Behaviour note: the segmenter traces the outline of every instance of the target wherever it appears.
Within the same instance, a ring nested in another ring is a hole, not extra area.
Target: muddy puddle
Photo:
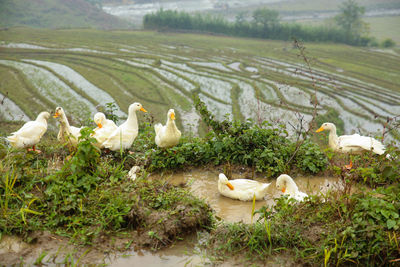
[[[107,252],[96,250],[96,248],[85,248],[75,247],[69,244],[67,240],[63,240],[52,234],[47,233],[37,243],[33,244],[25,243],[20,237],[3,235],[0,242],[0,266],[12,266],[16,265],[31,266],[35,264],[40,266],[76,266],[86,265],[95,266],[112,266],[116,267],[133,266],[144,266],[148,267],[157,266],[201,266],[206,265],[209,261],[199,247],[202,241],[206,237],[207,233],[200,233],[198,237],[196,234],[186,237],[184,241],[178,241],[170,247],[162,249],[156,252],[148,250],[135,250],[122,252]],[[42,261],[37,260],[43,255]]]
[[[149,267],[153,267],[163,266],[167,267],[180,266],[203,266],[211,263],[210,262],[199,247],[199,245],[206,237],[206,233],[198,235],[192,235],[188,237],[183,241],[179,241],[172,246],[155,252],[145,250],[133,251],[124,255],[121,255],[111,262],[109,266],[116,267],[144,266]]]
[[[2,236],[0,243],[0,262],[6,259],[5,265],[19,264],[22,259],[25,264],[32,265],[43,252],[47,253],[42,262],[44,266],[61,266],[65,264],[65,260],[71,257],[75,264],[85,250],[89,251],[80,260],[80,264],[98,264],[117,267],[130,266],[195,266],[214,265],[207,257],[201,245],[207,238],[207,233],[197,233],[185,238],[185,240],[176,242],[170,247],[155,252],[147,250],[138,250],[134,249],[122,252],[112,252],[113,248],[106,253],[92,248],[77,248],[69,244],[67,239],[47,233],[39,236],[37,243],[33,244],[27,244],[17,237]],[[164,179],[171,184],[179,186],[187,186],[194,195],[205,200],[215,212],[217,217],[227,222],[240,222],[251,223],[252,201],[246,202],[231,199],[220,195],[218,191],[217,184],[219,171],[214,169],[195,169],[168,175],[151,175],[148,179]],[[336,190],[340,188],[340,179],[332,177],[316,177],[295,177],[294,179],[300,190],[309,194],[318,194],[325,193],[330,190]],[[264,200],[256,201],[256,210],[265,205],[274,206],[274,198],[279,198],[282,193],[275,188],[275,179],[268,180],[259,176],[256,180],[265,183],[271,183],[267,195]],[[240,259],[230,259],[234,262],[218,263],[226,266],[237,265]],[[245,174],[234,173],[232,178],[248,178],[249,172]],[[124,247],[126,240],[122,240],[119,247]],[[276,264],[280,259],[270,259]],[[277,264],[272,266],[289,266]],[[288,256],[285,261],[292,259]]]
[[[229,222],[240,222],[251,223],[251,219],[252,201],[245,202],[228,198],[220,195],[217,187],[219,171],[215,170],[195,170],[186,171],[163,176],[168,182],[174,185],[187,185],[194,195],[205,200],[222,220]],[[304,192],[310,195],[324,194],[331,190],[338,190],[341,186],[341,180],[337,177],[320,177],[316,176],[300,177],[293,177],[300,191]],[[264,200],[256,201],[255,206],[256,210],[265,205],[272,206],[275,204],[274,198],[279,198],[282,193],[276,189],[275,179],[256,178],[257,181],[265,183],[271,183],[268,189],[268,194]],[[246,178],[244,175],[233,173],[233,179]],[[152,178],[159,178],[158,174]]]

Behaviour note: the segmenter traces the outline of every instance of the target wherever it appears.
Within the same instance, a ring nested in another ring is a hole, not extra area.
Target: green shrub
[[[391,261],[400,257],[398,238],[400,234],[400,220],[399,216],[400,204],[400,187],[379,188],[376,192],[356,194],[351,196],[345,195],[338,197],[334,195],[329,195],[322,198],[318,196],[311,196],[307,201],[299,203],[292,199],[283,196],[277,200],[273,211],[265,206],[255,212],[261,215],[259,219],[255,224],[224,224],[214,231],[207,245],[213,247],[215,256],[222,257],[228,253],[232,256],[239,255],[244,256],[252,262],[256,259],[265,260],[271,254],[278,252],[283,248],[287,251],[295,253],[294,261],[309,265],[341,266],[351,264],[368,265],[372,266],[381,265],[389,265]]]
[[[382,40],[381,47],[386,48],[391,48],[395,46],[396,44],[392,39],[389,38],[385,39],[383,42]]]
[[[308,141],[298,144],[294,143],[287,138],[288,134],[284,128],[275,128],[266,121],[260,126],[256,125],[251,121],[244,122],[224,120],[221,122],[217,121],[200,99],[195,98],[196,109],[199,111],[205,124],[212,129],[205,139],[196,138],[188,139],[182,138],[181,142],[178,146],[168,149],[160,149],[148,150],[146,157],[148,159],[148,167],[150,171],[158,170],[182,168],[185,166],[197,166],[211,163],[215,165],[223,164],[227,162],[254,167],[256,171],[266,173],[266,176],[275,176],[283,172],[287,172],[295,166],[305,172],[312,173],[317,173],[325,169],[328,163],[327,159],[318,146]],[[300,145],[299,149],[296,148]]]

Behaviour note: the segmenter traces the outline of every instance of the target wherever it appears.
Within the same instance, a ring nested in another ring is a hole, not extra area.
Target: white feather
[[[233,199],[237,199],[243,201],[249,201],[253,200],[254,195],[256,196],[256,200],[262,200],[266,196],[268,187],[269,187],[270,183],[261,183],[253,180],[247,179],[242,179],[228,180],[226,176],[222,173],[219,173],[218,188],[220,194]],[[233,185],[233,190],[229,188],[228,184]]]
[[[30,121],[24,124],[18,131],[11,133],[11,135],[6,138],[10,143],[14,147],[19,148],[23,148],[36,145],[47,130],[47,120],[51,115],[47,112],[41,112],[35,121]]]
[[[94,122],[99,126],[98,127],[94,129],[94,132],[92,136],[97,140],[96,146],[100,148],[104,148],[103,144],[112,133],[118,128],[115,123],[111,120],[106,119],[104,113],[99,112],[94,115]],[[100,129],[99,125],[102,125]]]
[[[325,123],[316,131],[319,132],[325,130],[330,131],[329,136],[329,146],[335,151],[345,153],[352,153],[350,154],[359,153],[365,151],[371,151],[377,154],[381,155],[385,153],[385,146],[379,141],[371,137],[363,136],[358,135],[360,134],[347,135],[339,136],[338,138],[336,131],[336,126],[332,123]]]
[[[133,142],[138,134],[138,124],[137,120],[136,111],[140,110],[145,111],[140,103],[134,103],[129,106],[129,112],[127,120],[113,131],[111,135],[103,142],[102,146],[109,149],[113,151],[117,151],[122,148],[124,150],[130,148]]]
[[[69,145],[73,147],[77,147],[79,137],[81,136],[80,129],[81,131],[82,127],[75,127],[70,125],[65,113],[62,107],[57,107],[55,111],[55,113],[54,117],[59,119],[60,127],[59,132],[57,138],[60,142],[64,143],[68,143]]]
[[[294,199],[298,201],[303,201],[303,199],[309,196],[305,193],[299,191],[297,186],[293,179],[288,175],[284,174],[281,174],[277,179],[276,184],[276,188],[283,191],[283,193],[289,195],[289,197]]]
[[[181,133],[177,127],[175,123],[175,113],[173,109],[168,110],[167,118],[167,122],[165,126],[164,126],[159,123],[154,126],[156,135],[155,139],[155,143],[156,143],[158,147],[165,148],[173,147],[179,143],[179,140],[181,136]]]

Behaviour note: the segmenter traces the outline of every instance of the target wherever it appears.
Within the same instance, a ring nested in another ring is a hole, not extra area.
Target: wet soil
[[[176,216],[161,211],[157,212],[145,208],[137,209],[133,208],[130,217],[132,223],[142,222],[150,227],[137,231],[132,231],[121,236],[112,238],[103,236],[94,241],[92,247],[76,247],[69,243],[68,238],[59,236],[46,232],[38,232],[28,237],[32,241],[29,245],[17,237],[3,236],[0,245],[0,263],[6,266],[22,263],[33,264],[43,253],[47,253],[42,261],[47,266],[54,266],[63,265],[67,261],[82,264],[104,264],[112,266],[150,266],[194,266],[210,264],[209,259],[205,256],[199,245],[208,233],[204,233],[199,239],[194,233],[199,227],[199,218],[206,218],[206,214],[194,215],[188,207],[178,205],[175,209]],[[204,199],[210,206],[218,218],[227,222],[240,222],[251,223],[252,201],[245,202],[224,197],[220,195],[217,188],[218,174],[224,170],[222,168],[192,169],[171,174],[153,174],[148,179],[162,179],[167,181],[167,186],[174,186],[187,187],[194,196]],[[293,177],[300,190],[309,194],[323,194],[330,190],[336,190],[342,187],[339,178],[329,177]],[[258,181],[271,184],[266,199],[256,202],[256,210],[265,205],[273,206],[275,198],[279,198],[282,193],[275,188],[275,179],[267,179],[259,175],[254,175],[250,169],[246,168],[234,167],[231,174],[233,179],[242,178],[253,178]],[[291,266],[290,255],[278,255],[269,261],[268,266]],[[242,266],[244,259],[232,258],[224,262],[215,262],[211,264],[226,266]],[[157,237],[149,235],[149,230],[157,233]],[[143,248],[153,248],[153,250],[147,250]],[[185,237],[183,241],[175,241],[181,239]],[[165,218],[169,219],[160,223]],[[156,253],[154,249],[160,249]]]

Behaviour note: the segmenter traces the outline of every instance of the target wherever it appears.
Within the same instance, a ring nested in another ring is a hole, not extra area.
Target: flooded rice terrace
[[[186,237],[184,241],[180,241],[169,247],[156,252],[145,250],[134,250],[121,253],[108,253],[91,250],[82,258],[82,264],[91,263],[104,264],[117,267],[128,266],[199,266],[210,263],[203,250],[200,246],[207,238],[207,232],[199,232],[190,236]],[[228,198],[219,194],[217,186],[219,170],[214,169],[194,169],[165,175],[156,174],[150,175],[147,179],[163,179],[170,184],[188,187],[192,194],[206,201],[211,207],[217,217],[226,222],[238,222],[251,223],[252,200],[245,202]],[[33,263],[42,255],[46,254],[41,262],[46,266],[58,266],[70,255],[77,259],[82,252],[77,253],[76,248],[69,244],[67,239],[55,236],[49,233],[44,233],[35,244],[26,244],[16,237],[3,236],[0,243],[0,259],[7,254],[13,255],[14,262],[23,259],[25,263]],[[319,194],[341,188],[341,181],[336,177],[325,177],[311,176],[309,177],[298,177],[294,178],[299,190],[308,194]],[[264,200],[256,201],[255,208],[256,210],[265,205],[274,206],[274,198],[279,198],[282,193],[275,188],[275,179],[267,179],[257,176],[256,181],[272,183]],[[233,179],[242,178],[248,178],[252,173],[232,173]],[[236,259],[234,263],[240,260]]]

